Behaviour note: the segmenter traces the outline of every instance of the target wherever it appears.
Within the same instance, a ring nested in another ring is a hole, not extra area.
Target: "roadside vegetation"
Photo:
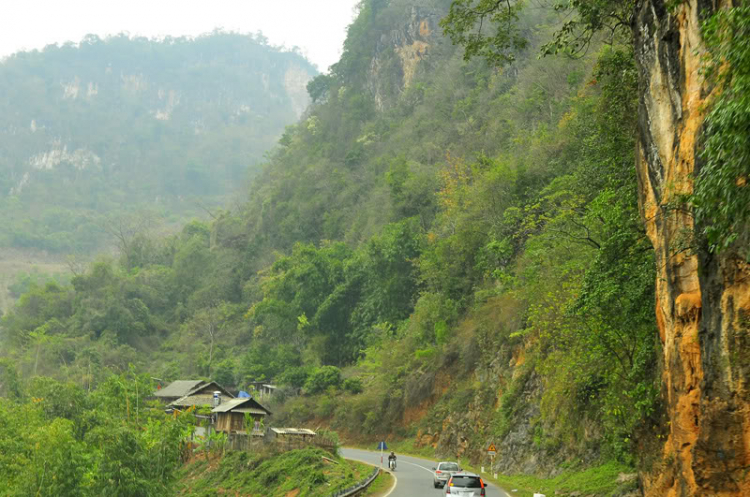
[[[394,479],[391,474],[385,471],[380,471],[378,477],[376,478],[362,495],[372,497],[382,497],[390,491],[394,483]]]
[[[251,452],[230,451],[221,456],[206,459],[199,457],[185,465],[179,472],[180,480],[176,486],[176,494],[185,496],[206,497],[224,494],[237,495],[287,496],[289,495],[327,497],[338,491],[349,487],[366,479],[372,472],[372,467],[361,463],[345,460],[324,450],[316,448],[305,448],[280,453],[271,451]]]
[[[639,486],[637,476],[633,471],[631,467],[613,462],[609,462],[602,465],[576,468],[567,464],[560,468],[561,472],[553,477],[547,478],[526,474],[518,474],[510,476],[499,474],[496,479],[493,475],[483,474],[483,478],[498,485],[515,496],[522,497],[531,497],[536,494],[567,496],[574,495],[591,495],[613,497],[629,495],[638,491]],[[474,472],[478,468],[472,468]]]

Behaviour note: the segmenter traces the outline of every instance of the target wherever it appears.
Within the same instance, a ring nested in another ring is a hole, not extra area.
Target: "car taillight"
[[[436,470],[436,474],[441,474],[441,471],[440,470]]]

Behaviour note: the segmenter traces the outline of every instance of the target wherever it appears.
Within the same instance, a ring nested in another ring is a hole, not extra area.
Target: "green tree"
[[[313,370],[308,377],[305,383],[305,391],[312,394],[319,393],[324,391],[331,387],[340,387],[342,383],[341,370],[334,366],[322,366]]]
[[[702,156],[704,160],[695,165],[698,172],[692,199],[699,231],[710,251],[720,251],[730,246],[739,238],[747,235],[747,221],[750,216],[750,190],[747,185],[750,174],[750,139],[745,131],[750,123],[750,106],[746,98],[750,85],[750,49],[742,42],[750,32],[750,6],[742,3],[734,7],[719,10],[707,20],[703,30],[710,56],[707,73],[710,82],[716,86],[716,97],[706,118],[706,138]]]

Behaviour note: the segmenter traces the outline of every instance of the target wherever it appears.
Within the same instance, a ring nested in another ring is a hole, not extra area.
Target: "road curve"
[[[443,489],[435,489],[433,485],[433,478],[431,468],[435,466],[435,461],[406,456],[398,455],[398,462],[397,469],[394,475],[397,480],[396,487],[388,497],[441,497],[445,494]],[[339,450],[343,457],[375,465],[380,466],[380,452],[362,450],[358,449],[343,448]],[[506,492],[489,483],[486,492],[486,497],[510,497]],[[387,467],[387,453],[386,453],[383,467]]]

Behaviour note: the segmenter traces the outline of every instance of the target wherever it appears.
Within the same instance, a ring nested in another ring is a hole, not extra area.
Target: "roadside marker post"
[[[385,441],[381,441],[378,445],[378,448],[381,452],[381,460],[380,458],[381,467],[383,467],[383,452],[388,449],[387,448]]]

